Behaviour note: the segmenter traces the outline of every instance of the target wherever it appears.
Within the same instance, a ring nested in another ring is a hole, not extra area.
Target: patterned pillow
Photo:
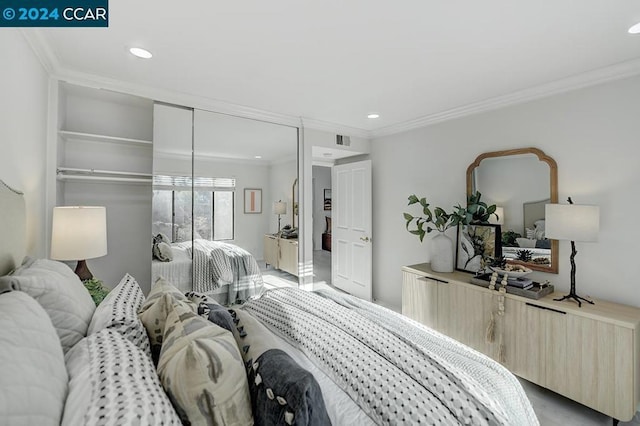
[[[59,337],[63,349],[65,353],[86,335],[88,327],[96,307],[88,291],[75,273],[66,265],[60,262],[44,259],[32,259],[26,258],[21,267],[17,269],[10,275],[2,278],[2,280],[9,280],[9,284],[20,289],[36,299],[49,315]]]
[[[153,245],[153,254],[154,258],[163,262],[169,262],[173,260],[173,253],[170,245],[161,241],[160,243]]]
[[[145,300],[144,295],[135,278],[128,274],[126,274],[119,283],[107,296],[97,308],[90,323],[87,334],[89,335],[101,330],[107,328],[120,332],[124,336],[150,356],[151,356],[149,341],[146,330],[137,314]]]
[[[235,325],[233,333],[245,363],[256,426],[277,424],[282,425],[327,425],[331,424],[320,386],[312,374],[297,364],[288,354],[283,351],[277,338],[263,325],[249,314],[241,309],[230,310]]]
[[[147,355],[119,333],[109,329],[104,329],[87,337],[77,344],[67,355],[66,362],[70,377],[69,392],[64,410],[62,425],[175,425],[181,425],[181,421],[163,390],[153,364]]]
[[[167,318],[163,345],[157,370],[165,389],[185,424],[252,425],[253,421],[247,378],[241,356],[231,333],[197,315],[184,302],[175,302]]]
[[[188,300],[197,304],[197,314],[215,324],[233,333],[234,326],[232,317],[227,308],[219,304],[217,301],[210,297],[201,293],[193,292],[188,292],[184,294]]]
[[[59,425],[62,414],[68,387],[68,376],[60,341],[48,315],[40,304],[24,292],[16,291],[9,291],[0,295],[0,424]]]
[[[149,340],[153,362],[157,364],[162,346],[165,323],[168,314],[175,301],[187,301],[184,295],[174,286],[162,277],[159,277],[156,281],[140,310],[138,315],[146,330]],[[196,308],[195,304],[189,302],[194,312]]]
[[[171,242],[167,236],[162,233],[160,233],[153,237],[152,242],[152,254],[153,258],[164,262],[168,262],[173,260],[173,254],[172,249],[170,245]]]

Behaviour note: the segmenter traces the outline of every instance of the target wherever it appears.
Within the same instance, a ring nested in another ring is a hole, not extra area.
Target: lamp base
[[[89,280],[93,278],[93,276],[91,272],[88,268],[86,262],[86,260],[78,260],[76,268],[74,272],[77,274],[81,281],[84,281]]]
[[[567,299],[571,299],[575,300],[578,304],[579,307],[581,307],[581,300],[590,304],[596,304],[592,301],[577,295],[575,292],[570,292],[569,294],[564,296],[560,298],[554,299],[556,301],[563,301]]]

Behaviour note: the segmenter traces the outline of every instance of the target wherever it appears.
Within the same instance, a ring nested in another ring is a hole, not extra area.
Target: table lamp
[[[86,260],[103,256],[107,254],[106,208],[93,206],[69,206],[67,207],[54,207],[51,246],[51,258],[55,260],[71,261],[78,260],[75,272],[82,281],[92,279],[93,275],[87,267]]]
[[[278,233],[280,233],[281,227],[281,215],[285,214],[286,212],[286,202],[282,202],[281,200],[276,201],[278,202],[274,202],[273,209],[273,213],[277,215],[278,215]]]
[[[550,239],[567,240],[571,242],[571,253],[570,257],[571,269],[571,282],[570,293],[561,298],[553,300],[561,301],[567,299],[572,299],[576,301],[581,308],[581,300],[591,304],[595,302],[576,295],[575,282],[576,269],[575,258],[577,252],[575,246],[575,241],[584,242],[594,242],[598,240],[599,222],[599,207],[590,205],[575,205],[569,196],[567,205],[555,204],[547,204],[545,207],[545,236]]]

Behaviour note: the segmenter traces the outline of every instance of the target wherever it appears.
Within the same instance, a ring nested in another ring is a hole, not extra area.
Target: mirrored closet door
[[[185,292],[191,290],[206,293],[223,303],[232,303],[252,296],[263,285],[298,285],[298,238],[294,188],[298,175],[298,128],[200,110],[195,110],[156,103],[154,121],[154,193],[153,216],[154,254],[153,277],[164,276]],[[168,256],[163,255],[163,239],[168,240]]]
[[[244,288],[257,280],[255,274],[260,274],[267,285],[285,285],[298,284],[298,235],[294,223],[294,204],[292,188],[298,176],[297,169],[298,138],[297,128],[213,112],[194,110],[194,242],[194,251],[196,255],[201,246],[231,253],[231,262],[238,262],[241,269],[246,269],[247,277],[233,277],[240,281],[238,299],[245,299]],[[200,281],[202,277],[194,277],[194,284]],[[254,271],[256,263],[260,271]]]
[[[161,275],[182,291],[190,291],[192,286],[192,246],[193,224],[192,216],[193,146],[193,109],[172,105],[156,103],[154,107],[153,175],[152,228],[152,284]]]

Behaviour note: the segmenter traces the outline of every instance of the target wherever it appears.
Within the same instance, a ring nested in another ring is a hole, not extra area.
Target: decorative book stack
[[[527,289],[533,287],[534,281],[529,278],[523,277],[519,277],[517,278],[508,278],[507,283],[510,286],[512,286],[523,289]]]

